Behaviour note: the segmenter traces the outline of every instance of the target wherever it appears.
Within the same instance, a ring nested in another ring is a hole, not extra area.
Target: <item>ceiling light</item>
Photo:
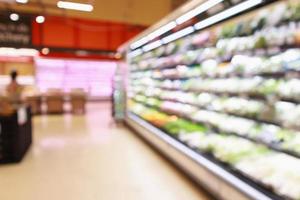
[[[143,51],[146,52],[156,48],[162,45],[162,44],[161,40],[158,40],[156,41],[146,45],[143,47]]]
[[[19,15],[15,13],[11,13],[13,14],[10,14],[10,19],[13,21],[18,21],[19,19]]]
[[[77,3],[65,1],[60,1],[57,3],[57,7],[65,9],[68,9],[82,11],[89,12],[93,11],[93,6],[89,4]]]
[[[224,1],[225,0],[209,0],[190,11],[176,19],[176,23],[179,24],[181,24],[185,22],[202,13],[206,11],[216,5]]]
[[[47,55],[50,53],[50,49],[48,48],[44,48],[41,50],[42,54]]]
[[[194,28],[191,26],[188,27],[172,34],[162,39],[163,43],[166,44],[173,41],[185,36],[193,32],[194,32]]]
[[[16,0],[17,3],[21,3],[24,4],[28,3],[28,0]]]
[[[225,0],[209,0],[187,13],[176,19],[176,22],[173,21],[158,29],[154,31],[147,36],[131,44],[129,48],[134,49],[144,45],[155,38],[171,30],[176,27],[176,23],[181,24],[198,15],[202,13],[216,5],[224,1]],[[194,26],[198,30],[213,24],[217,22],[239,13],[263,2],[263,0],[248,0],[220,13],[201,21]],[[188,27],[171,35],[166,37],[162,40],[164,44],[168,43],[191,33],[195,31],[193,27]],[[158,43],[153,43],[156,44]]]
[[[195,25],[195,28],[198,30],[205,28],[211,25],[221,21],[235,15],[244,11],[259,4],[263,2],[263,0],[248,0],[224,11],[206,19],[199,22]]]
[[[159,36],[171,30],[176,27],[176,23],[177,22],[173,21],[169,23],[154,31],[147,36],[147,37],[149,41],[154,39]]]
[[[36,18],[36,22],[41,24],[42,23],[46,22],[45,21],[45,17],[43,16],[37,16]]]
[[[130,47],[131,49],[135,49],[145,44],[149,41],[145,36],[144,38],[142,38],[139,40],[131,44]]]
[[[148,42],[165,33],[171,30],[176,27],[176,23],[177,22],[173,21],[169,23],[154,31],[147,36],[131,44],[130,47],[131,49],[135,49],[146,44]]]

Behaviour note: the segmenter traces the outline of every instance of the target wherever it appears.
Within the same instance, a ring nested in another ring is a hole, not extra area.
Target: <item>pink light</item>
[[[66,92],[68,92],[74,88],[81,88],[88,92],[90,96],[97,97],[106,97],[111,96],[112,92],[112,80],[117,66],[117,62],[105,61],[92,61],[70,60],[50,59],[38,58],[35,60],[36,68],[37,68],[36,77],[37,84],[41,91],[45,91],[50,88],[59,88]]]

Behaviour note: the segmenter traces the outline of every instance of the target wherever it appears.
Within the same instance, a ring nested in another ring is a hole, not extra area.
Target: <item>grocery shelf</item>
[[[265,189],[258,186],[250,180],[243,179],[240,175],[231,173],[229,169],[227,171],[225,167],[211,160],[206,156],[199,153],[190,148],[186,145],[172,137],[166,133],[140,118],[136,115],[129,112],[126,119],[127,124],[132,128],[141,136],[166,156],[198,183],[212,193],[217,198],[226,200],[241,199],[245,200],[256,199],[262,200],[281,199],[280,197]]]
[[[191,121],[195,123],[206,124],[208,129],[209,129],[213,132],[218,133],[223,133],[223,134],[235,136],[241,138],[254,142],[258,144],[261,144],[272,150],[289,155],[296,158],[300,159],[300,154],[291,150],[281,148],[280,145],[280,143],[268,142],[265,141],[259,138],[252,137],[245,135],[238,134],[233,132],[223,131],[221,130],[216,126],[212,124],[201,122],[198,121],[193,119],[188,115],[182,114],[178,114],[180,113],[164,110],[162,110],[163,112],[169,114],[174,115],[174,114],[181,118]],[[156,109],[161,110],[159,107],[154,106],[135,100],[133,101],[135,101],[142,104],[147,107],[154,109]],[[206,111],[210,111],[212,110],[208,110]],[[236,117],[240,117],[242,116],[238,116]],[[253,120],[250,118],[249,118],[249,119]],[[218,113],[220,112],[215,112]],[[223,114],[225,113],[220,113]],[[246,117],[241,117],[244,118]],[[254,120],[257,121],[259,120]]]
[[[292,103],[296,104],[300,104],[300,100],[294,99],[293,98],[281,97],[277,95],[271,94],[273,95],[265,95],[257,93],[257,94],[244,93],[240,92],[220,92],[208,90],[203,90],[189,89],[173,88],[169,88],[161,86],[149,86],[151,87],[161,89],[165,91],[180,91],[184,92],[203,93],[208,93],[217,95],[223,97],[239,97],[247,99],[251,99],[265,101],[265,103],[267,103],[271,101],[274,101],[275,98],[278,102],[278,100]],[[144,84],[140,84],[140,85],[138,86],[150,87],[146,85]]]
[[[156,96],[147,96],[163,101],[167,101],[177,103],[185,104],[193,106],[203,110],[211,111],[222,114],[227,114],[232,116],[239,117],[255,121],[259,123],[263,123],[270,124],[278,126],[284,126],[279,122],[275,122],[275,121],[259,119],[254,117],[249,116],[241,114],[237,114],[233,112],[225,111],[218,110],[204,106],[199,105],[194,103],[185,102],[169,98],[163,98]],[[139,103],[141,103],[140,101]]]
[[[179,65],[184,65],[192,67],[193,66],[201,64],[202,62],[206,60],[213,59],[217,60],[219,63],[226,62],[230,62],[232,59],[234,55],[243,55],[248,54],[246,55],[251,56],[268,57],[273,56],[290,49],[293,49],[300,48],[300,45],[282,45],[280,46],[268,47],[260,49],[254,49],[234,52],[232,55],[225,55],[221,57],[212,57],[198,61],[194,61],[194,62],[188,64],[186,63],[177,63],[160,67],[152,67],[141,69],[136,69],[130,70],[131,73],[149,71],[158,70],[162,70],[175,68]],[[277,77],[277,76],[281,77],[285,74],[280,73],[275,73],[257,74],[251,75],[254,76],[261,75],[272,76]],[[170,56],[171,55],[167,55],[164,57],[160,57],[157,59],[162,58],[166,58]],[[186,52],[178,54],[176,55],[184,55],[185,53]],[[197,49],[195,50],[190,50],[192,51],[196,51]],[[299,72],[295,72],[298,74],[299,76]],[[204,47],[200,47],[199,49],[203,48]],[[293,72],[292,69],[291,72]]]

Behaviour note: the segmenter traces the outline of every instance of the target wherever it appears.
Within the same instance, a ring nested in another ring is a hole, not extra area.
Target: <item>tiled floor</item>
[[[104,103],[89,105],[86,116],[43,116],[34,118],[34,144],[21,164],[0,166],[0,200],[161,200],[203,200],[210,199],[205,194],[158,154],[132,133],[125,128],[117,127],[111,123],[109,105]]]

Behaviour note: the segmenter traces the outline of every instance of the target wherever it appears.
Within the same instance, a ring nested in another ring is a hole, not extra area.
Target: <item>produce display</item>
[[[131,58],[130,81],[128,92],[129,104],[129,111],[155,126],[199,153],[207,155],[217,161],[242,174],[262,188],[269,190],[280,198],[285,199],[300,199],[300,28],[300,1],[282,1],[274,6],[257,11],[256,15],[236,21],[224,23],[161,46],[153,50]]]
[[[191,148],[199,150],[204,153],[208,153],[220,161],[230,165],[234,169],[242,173],[258,182],[270,187],[283,198],[292,199],[299,199],[300,195],[300,190],[299,186],[300,182],[300,175],[299,171],[300,163],[300,159],[293,156],[275,151],[263,145],[250,140],[245,139],[235,135],[229,135],[224,132],[214,132],[203,123],[196,123],[179,117],[174,115],[169,115],[162,112],[138,103],[131,101],[130,105],[133,112],[141,117],[145,120],[160,128],[185,143]]]

